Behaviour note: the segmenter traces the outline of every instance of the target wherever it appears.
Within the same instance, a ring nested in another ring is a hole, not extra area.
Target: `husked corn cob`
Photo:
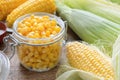
[[[105,80],[114,80],[114,73],[112,65],[108,58],[101,53],[96,50],[92,48],[91,47],[79,42],[71,42],[66,45],[67,49],[67,58],[69,63],[72,67],[77,68],[81,70],[82,70],[93,73],[94,74],[100,77],[103,77],[104,79]]]
[[[5,20],[5,19],[10,12],[17,7],[26,1],[28,0],[0,0],[0,20]]]
[[[8,14],[7,20],[8,26],[11,27],[12,27],[12,25],[17,18],[25,14],[35,12],[43,12],[54,13],[56,9],[55,3],[54,0],[29,0],[27,1],[23,4],[21,5],[17,8],[13,10],[10,14],[9,16]]]

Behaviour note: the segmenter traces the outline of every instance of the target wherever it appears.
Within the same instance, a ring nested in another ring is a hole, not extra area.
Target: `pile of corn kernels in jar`
[[[18,30],[17,30],[19,34],[20,34],[29,38],[45,38],[55,35],[59,33],[61,29],[62,28],[58,26],[56,21],[54,20],[50,20],[49,16],[38,17],[33,15],[32,15],[31,16],[26,18],[21,22],[18,23]]]
[[[33,46],[25,44],[22,44],[18,46],[18,54],[21,62],[23,66],[24,66],[31,69],[38,69],[38,70],[40,69],[53,68],[58,62],[60,54],[61,48],[61,41],[57,41],[59,42],[56,42],[52,44],[44,46]],[[33,39],[40,38],[48,38],[52,36],[54,36],[60,32],[61,31],[61,27],[57,25],[57,24],[56,20],[51,20],[49,16],[44,16],[40,17],[32,15],[31,16],[24,19],[20,22],[19,21],[17,30],[19,34],[28,38],[35,38]]]

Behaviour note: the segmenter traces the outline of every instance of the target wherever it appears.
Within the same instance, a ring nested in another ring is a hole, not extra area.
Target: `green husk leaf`
[[[115,72],[116,78],[115,80],[120,80],[120,34],[119,36],[115,42],[113,46],[113,49],[112,60]]]
[[[86,72],[82,70],[78,70],[71,67],[67,65],[61,65],[57,73],[57,79],[55,80],[103,80],[103,78],[101,78],[89,72]]]
[[[111,0],[109,1],[114,2],[120,4],[120,0]]]

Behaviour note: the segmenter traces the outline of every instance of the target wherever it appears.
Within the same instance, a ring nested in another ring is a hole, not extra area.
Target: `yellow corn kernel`
[[[30,58],[31,57],[34,55],[31,51],[27,56]]]
[[[45,22],[49,21],[50,18],[48,16],[44,16],[43,15],[42,20]]]
[[[27,0],[27,1],[12,11],[7,17],[7,25],[8,23],[9,27],[12,27],[13,24],[16,19],[21,16],[28,13],[35,12],[43,12],[54,13],[56,9],[55,3],[54,0]],[[19,2],[17,2],[17,3],[22,2],[18,0],[14,0]],[[11,5],[15,5],[17,4],[15,3]],[[31,16],[31,17],[35,18],[32,16]],[[8,8],[7,10],[9,10]]]
[[[57,33],[60,32],[61,28],[58,26],[57,25],[54,29]]]
[[[53,60],[53,55],[55,54],[50,53],[49,54],[48,58],[51,60]]]
[[[50,61],[49,58],[47,58],[43,61],[46,61],[44,62],[47,66]]]
[[[41,68],[41,64],[37,63],[36,66],[37,69]]]
[[[49,65],[50,68],[54,67],[56,65],[54,63],[50,62]]]
[[[28,0],[0,0],[0,21],[3,20],[5,20],[8,14],[13,10],[26,1]]]
[[[22,22],[17,23],[19,24],[20,23],[25,24],[26,22],[31,23],[32,22],[30,18],[31,17],[28,17],[24,19],[23,18]],[[31,24],[31,26],[32,26],[32,25]]]
[[[44,16],[41,18],[49,20],[50,18],[48,16]]]
[[[35,19],[35,16],[33,14],[28,18],[32,19]]]
[[[57,24],[58,23],[54,20],[52,20],[50,21],[51,25],[52,26],[56,26]]]
[[[18,30],[21,34],[22,33],[23,36],[25,36],[32,30],[28,27],[23,27],[25,28],[18,28]]]
[[[37,30],[42,31],[40,32],[45,31],[45,29],[41,23],[40,22],[37,26]]]
[[[92,48],[91,47],[84,44],[76,41],[77,42],[71,42],[66,45],[67,49],[67,55],[68,61],[71,66],[75,68],[77,68],[81,70],[88,71],[86,72],[91,72],[96,75],[102,77],[106,80],[114,80],[114,73],[113,68],[111,63],[107,58],[107,57],[103,55],[103,54]]]
[[[28,61],[32,63],[33,62],[35,62],[35,60],[36,59],[32,58]]]
[[[30,63],[22,64],[29,67],[32,67],[32,63],[28,62]]]
[[[32,63],[32,68],[35,69],[36,67],[36,63]]]
[[[47,68],[47,65],[42,65],[43,70],[45,68]]]
[[[18,28],[22,28],[26,26],[26,25],[20,22],[18,24]]]
[[[53,31],[52,34],[55,35],[58,33],[55,31]]]
[[[30,46],[29,47],[29,51],[32,53],[30,53],[32,56],[33,52],[35,52],[35,51],[34,47]]]
[[[50,31],[47,30],[46,32],[46,36],[49,37],[50,35]]]
[[[27,62],[26,60],[28,60],[24,58],[22,62],[23,64]]]
[[[50,28],[46,29],[51,33],[52,33],[52,29]]]
[[[35,54],[34,57],[39,59],[40,57],[40,55],[39,54]]]
[[[32,38],[36,38],[40,37],[39,33],[35,32],[31,32],[26,36]]]
[[[41,55],[42,50],[41,46],[39,46],[35,49],[38,51],[39,55]]]
[[[40,58],[43,60],[47,58],[47,55],[44,53],[43,53]]]
[[[31,28],[31,24],[30,23],[26,21],[24,24],[30,28]]]

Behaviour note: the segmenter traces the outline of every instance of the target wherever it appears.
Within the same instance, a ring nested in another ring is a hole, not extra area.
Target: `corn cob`
[[[81,70],[82,70],[93,73],[94,74],[100,77],[103,77],[104,79],[105,80],[114,80],[114,74],[113,67],[109,59],[101,53],[100,53],[96,50],[92,48],[91,47],[79,42],[70,42],[72,43],[68,43],[66,47],[67,49],[67,58],[69,63],[72,67],[77,68]]]
[[[12,25],[17,18],[25,14],[35,12],[43,12],[54,13],[56,9],[55,3],[54,0],[29,0],[27,1],[23,4],[21,5],[17,8],[13,10],[10,14],[9,16],[8,14],[7,20],[8,26],[11,27],[12,27]]]
[[[14,9],[26,1],[28,0],[0,0],[0,20],[5,20],[8,14]]]

